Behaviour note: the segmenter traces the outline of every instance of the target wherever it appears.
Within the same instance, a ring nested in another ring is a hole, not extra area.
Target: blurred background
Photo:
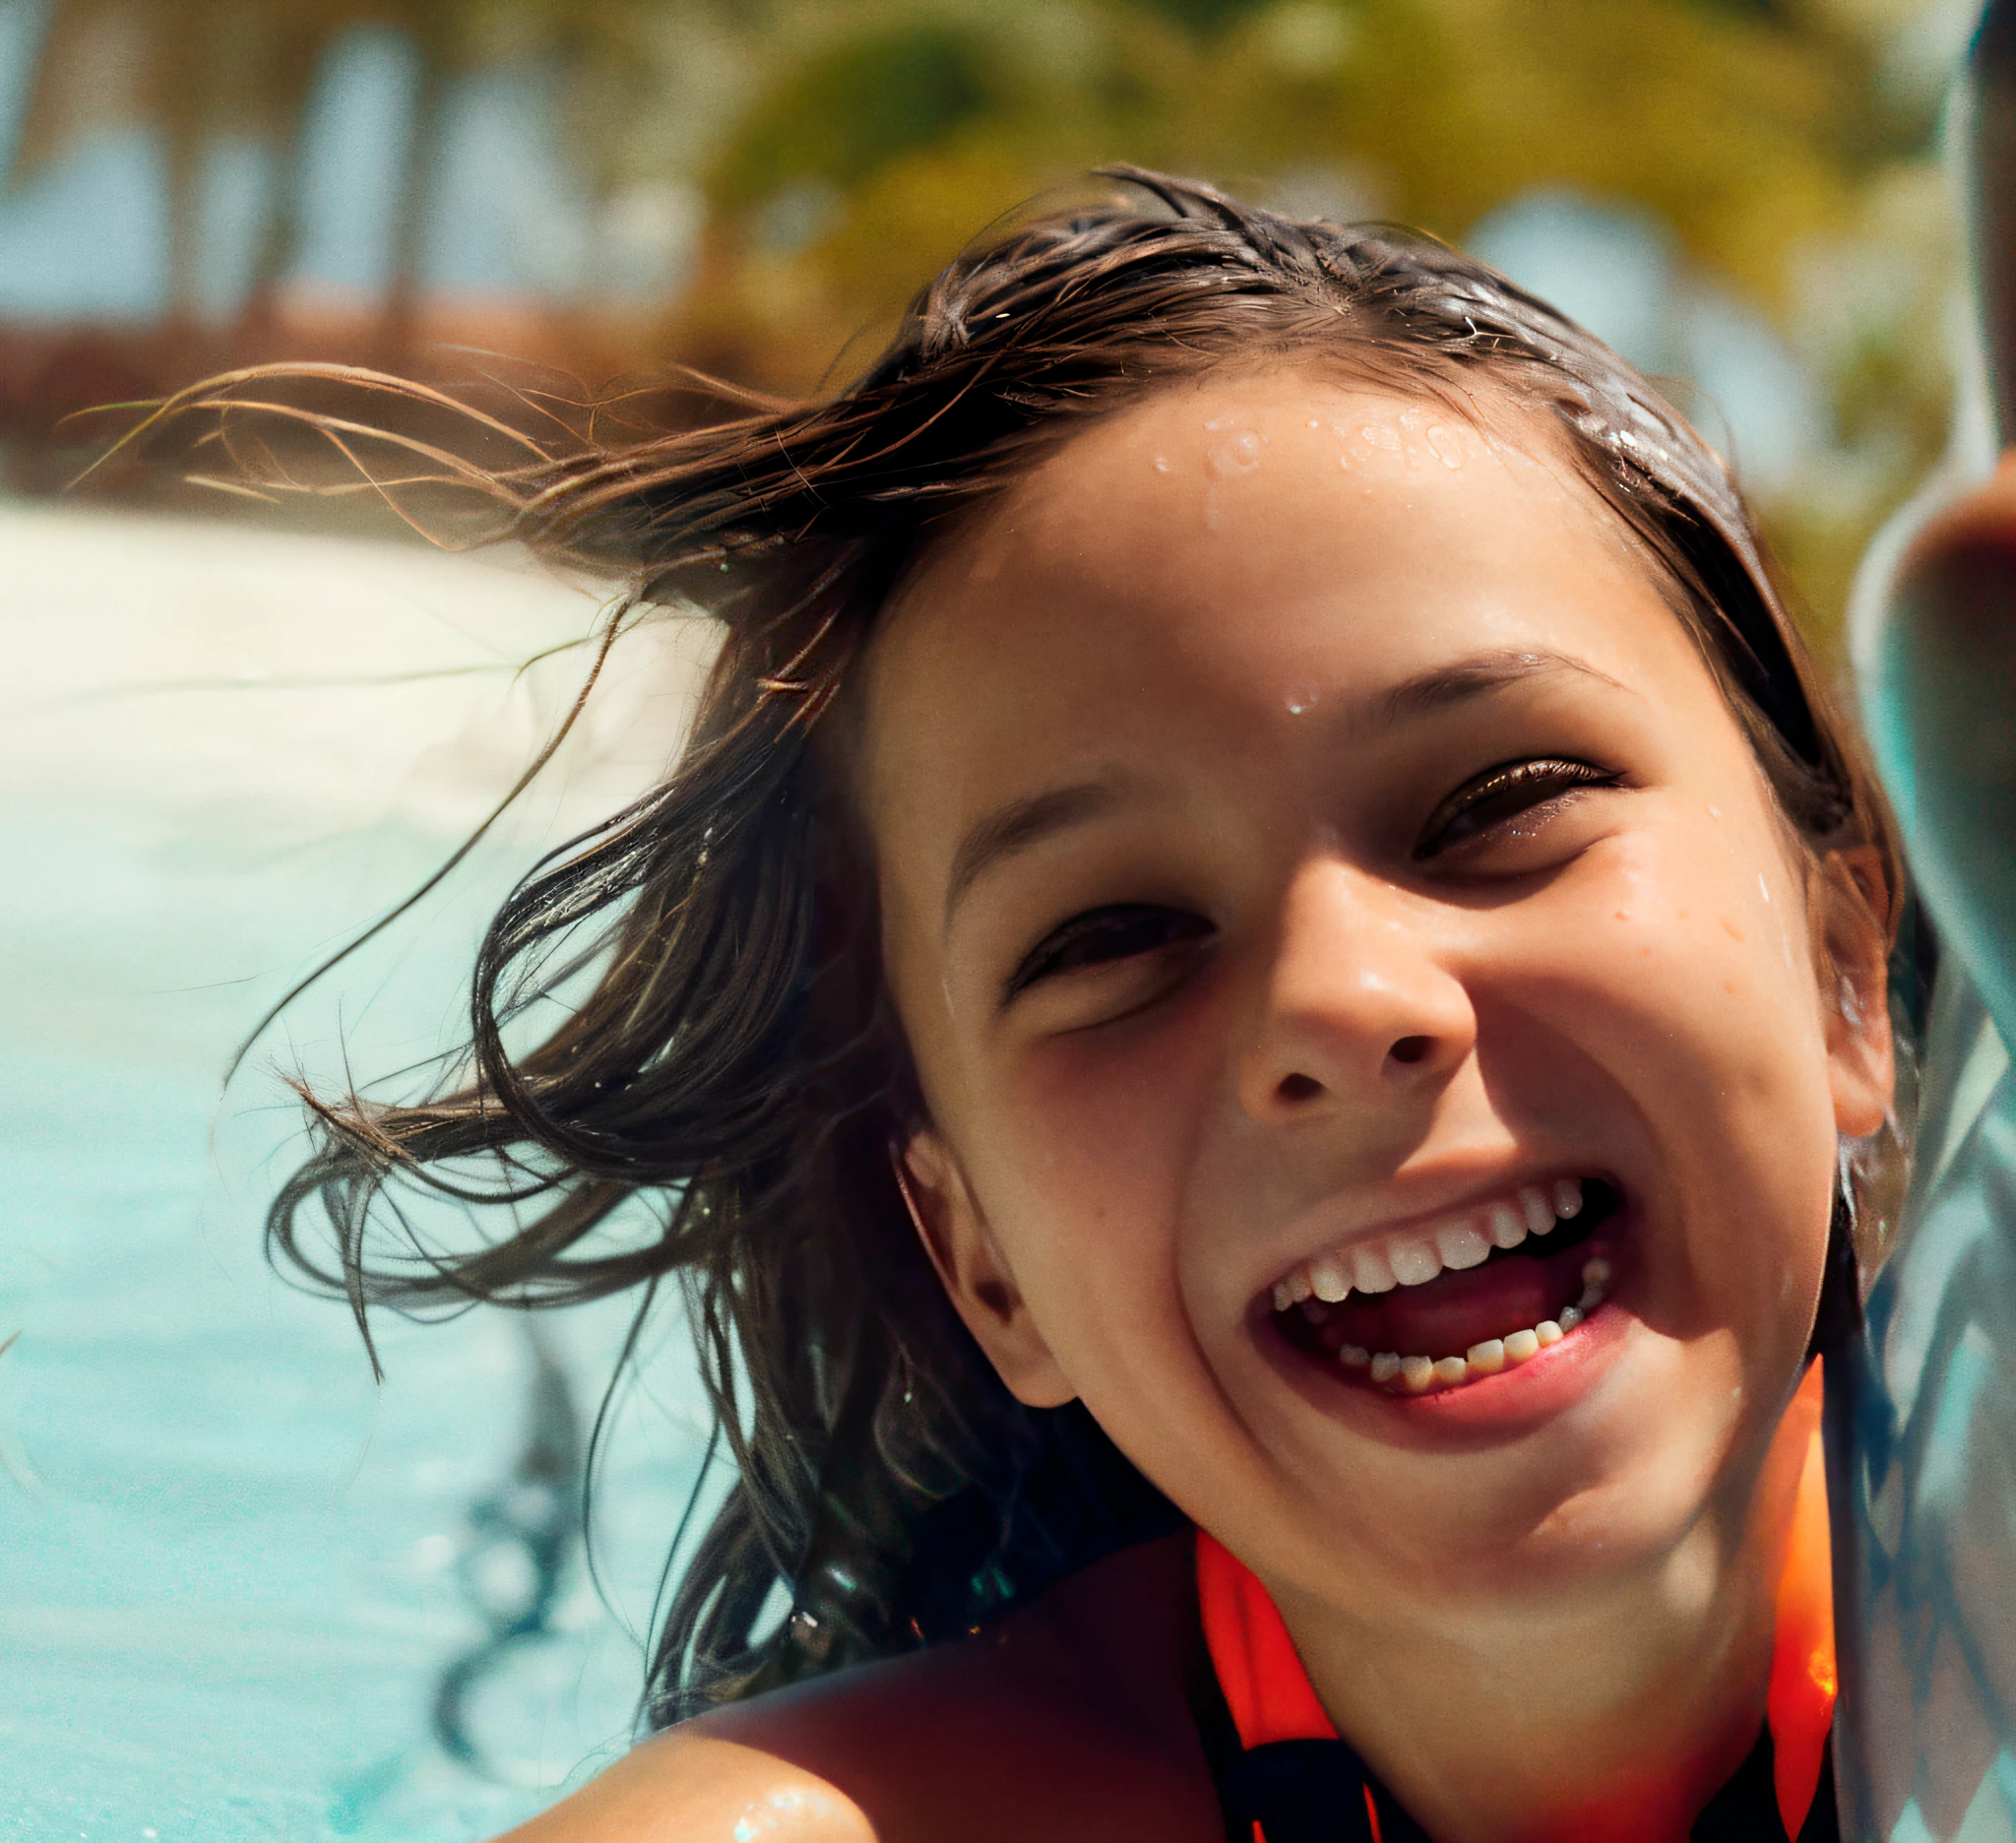
[[[1822,654],[1837,660],[1850,576],[1868,538],[1947,447],[1965,323],[1959,232],[1938,159],[1942,103],[1977,10],[1964,0],[0,0],[0,1838],[476,1838],[538,1807],[625,1744],[664,1554],[705,1449],[670,1321],[647,1328],[640,1381],[613,1405],[591,1571],[575,1526],[587,1429],[628,1325],[622,1302],[528,1328],[495,1314],[384,1331],[385,1383],[374,1384],[346,1310],[293,1293],[263,1269],[258,1221],[299,1132],[281,1073],[372,1077],[453,1040],[471,945],[489,907],[534,858],[648,783],[673,750],[704,639],[668,620],[628,641],[580,736],[433,901],[288,1008],[226,1088],[232,1050],[302,973],[417,884],[490,809],[566,705],[606,584],[562,580],[509,556],[446,557],[361,505],[304,520],[164,475],[81,473],[116,421],[94,412],[267,358],[354,360],[421,376],[455,375],[471,347],[565,370],[591,387],[679,361],[781,392],[844,382],[930,273],[995,215],[1100,161],[1125,159],[1202,175],[1294,212],[1413,222],[1489,258],[1661,376],[1743,476]]]
[[[425,371],[430,345],[457,342],[553,363],[591,382],[677,360],[786,391],[844,376],[923,279],[996,214],[1095,163],[1119,159],[1206,176],[1300,213],[1402,220],[1476,250],[1555,299],[1650,371],[1691,381],[1681,395],[1730,444],[1824,634],[1833,631],[1859,543],[1945,440],[1957,252],[1934,147],[1944,89],[1977,8],[1968,0],[0,0],[0,433],[19,491],[59,483],[93,431],[59,416],[264,357],[335,356]]]

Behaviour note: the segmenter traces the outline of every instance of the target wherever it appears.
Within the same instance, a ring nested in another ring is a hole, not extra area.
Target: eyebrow
[[[960,902],[983,873],[999,861],[1111,809],[1121,793],[1110,781],[1078,783],[1016,800],[979,819],[963,837],[952,861],[943,911],[947,927]],[[1579,659],[1555,652],[1506,649],[1483,653],[1425,671],[1390,690],[1374,702],[1369,716],[1372,728],[1386,729],[1518,684],[1568,673],[1622,689],[1620,682]]]
[[[1425,671],[1390,690],[1374,704],[1370,717],[1374,728],[1387,729],[1409,718],[1424,716],[1520,683],[1566,673],[1584,677],[1619,689],[1625,689],[1616,679],[1581,660],[1556,652],[1506,649],[1484,653]]]
[[[981,818],[966,833],[954,855],[944,906],[947,924],[957,905],[980,875],[994,863],[1108,809],[1119,796],[1111,783],[1097,781],[1071,785],[1012,802]]]

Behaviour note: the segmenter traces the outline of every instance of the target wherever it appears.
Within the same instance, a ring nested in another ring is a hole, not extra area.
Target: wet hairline
[[[1171,396],[1296,374],[1358,398],[1406,408],[1431,407],[1464,423],[1494,450],[1509,450],[1545,471],[1562,489],[1562,503],[1583,513],[1585,526],[1651,586],[1693,641],[1725,701],[1737,708],[1709,644],[1695,594],[1624,515],[1590,459],[1581,453],[1553,404],[1483,368],[1429,362],[1404,366],[1402,376],[1378,369],[1377,358],[1422,353],[1353,339],[1330,347],[1284,339],[1265,351],[1236,354],[1143,382],[1096,409],[1060,416],[977,496],[936,516],[921,528],[868,620],[868,631],[810,741],[814,770],[827,785],[872,867],[876,834],[865,788],[871,689],[892,632],[947,557],[1018,507],[1052,463],[1086,437]]]

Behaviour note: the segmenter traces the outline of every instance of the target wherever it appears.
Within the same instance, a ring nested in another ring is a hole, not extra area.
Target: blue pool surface
[[[659,1566],[705,1439],[674,1320],[657,1328],[643,1378],[618,1415],[597,1516],[600,1595],[575,1553],[565,1562],[550,1631],[472,1680],[464,1732],[478,1763],[454,1759],[430,1730],[441,1675],[486,1636],[482,1609],[523,1601],[531,1565],[522,1548],[485,1537],[471,1513],[507,1491],[528,1433],[534,1358],[521,1318],[484,1310],[434,1326],[381,1325],[386,1381],[374,1384],[346,1308],[290,1290],[263,1262],[260,1218],[299,1129],[276,1063],[334,1074],[346,1041],[360,1072],[387,1069],[451,1038],[470,946],[488,905],[538,851],[642,784],[672,747],[691,667],[680,636],[646,636],[619,665],[596,731],[425,917],[301,1000],[223,1089],[231,1049],[294,977],[428,871],[510,777],[565,688],[569,660],[518,680],[508,667],[588,624],[596,595],[503,563],[445,558],[410,545],[248,533],[234,527],[0,504],[6,670],[0,689],[0,1840],[478,1839],[536,1810],[627,1745]],[[541,1319],[580,1411],[592,1412],[627,1318],[622,1302]]]

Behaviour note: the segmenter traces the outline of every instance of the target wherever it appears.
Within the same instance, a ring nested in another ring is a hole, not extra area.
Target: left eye
[[[1010,999],[1043,980],[1146,954],[1174,943],[1202,938],[1214,931],[1212,922],[1192,913],[1158,905],[1114,904],[1086,912],[1062,923],[1027,954],[1007,983],[1003,998]]]
[[[1527,813],[1584,790],[1618,786],[1619,776],[1586,762],[1562,758],[1544,758],[1501,764],[1483,772],[1445,798],[1426,821],[1412,854],[1416,861],[1425,861],[1484,836]]]

